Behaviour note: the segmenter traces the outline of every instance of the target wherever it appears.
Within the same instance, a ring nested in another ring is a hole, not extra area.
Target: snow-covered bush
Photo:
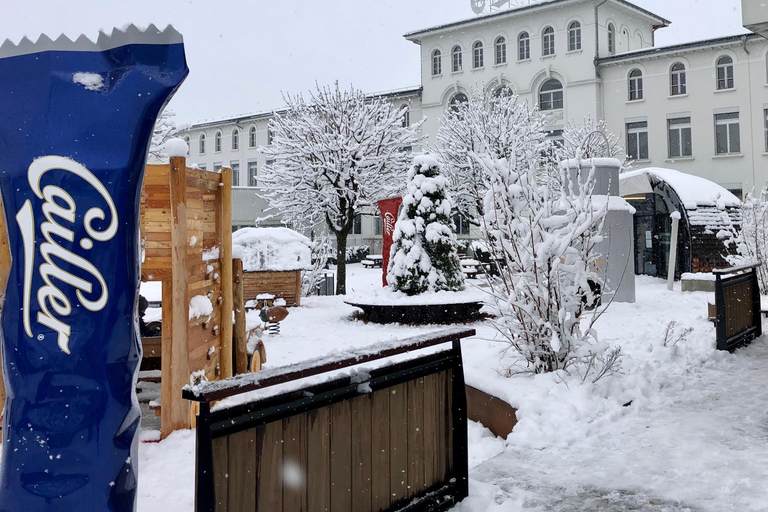
[[[559,160],[599,158],[610,157],[622,160],[624,156],[624,148],[621,144],[620,137],[609,131],[607,124],[604,120],[595,121],[589,117],[585,117],[580,123],[568,122],[563,131],[563,143],[555,146],[555,154]],[[628,162],[625,161],[619,172],[629,169]],[[605,138],[593,132],[601,131]],[[606,138],[608,143],[606,146]]]
[[[595,355],[604,353],[606,349],[597,343],[596,334],[592,328],[596,315],[582,326],[582,316],[592,299],[592,286],[602,280],[597,271],[597,246],[602,240],[607,201],[600,208],[592,202],[591,192],[594,185],[594,170],[581,186],[562,187],[558,185],[567,182],[564,174],[553,184],[555,172],[541,173],[537,155],[543,135],[535,129],[510,142],[516,147],[509,158],[492,159],[485,157],[476,157],[486,174],[489,184],[485,199],[482,229],[489,252],[499,264],[500,276],[491,282],[493,308],[497,316],[495,327],[511,346],[526,361],[527,371],[542,373],[565,369],[578,362],[588,365],[596,360]]]
[[[274,116],[269,125],[273,134],[272,145],[259,148],[270,163],[264,166],[260,195],[269,202],[271,211],[280,213],[284,222],[293,224],[299,230],[310,229],[324,222],[336,239],[337,253],[346,254],[347,238],[352,232],[355,218],[364,206],[372,204],[377,200],[399,194],[410,162],[410,154],[404,149],[416,145],[422,138],[418,133],[422,121],[404,127],[403,112],[384,99],[370,99],[361,91],[353,89],[342,91],[336,83],[334,87],[318,87],[307,102],[300,96],[286,96],[287,112]],[[336,290],[340,294],[346,294],[346,261],[338,261]]]
[[[501,89],[502,94],[494,94],[483,88],[472,92],[468,102],[455,105],[446,112],[436,136],[438,145],[430,150],[437,155],[445,175],[450,181],[450,193],[454,199],[457,210],[470,223],[478,226],[484,211],[484,198],[487,185],[482,166],[478,164],[477,156],[484,156],[490,159],[522,159],[522,154],[512,155],[519,147],[513,142],[520,137],[520,133],[534,129],[541,133],[539,154],[526,156],[535,159],[537,165],[543,166],[552,156],[551,145],[543,131],[543,121],[539,115],[535,117],[524,101],[507,89]]]
[[[440,166],[432,156],[419,156],[414,159],[408,174],[407,192],[403,199],[403,206],[395,226],[387,279],[393,289],[412,295],[428,291],[457,290],[463,285],[464,279],[457,250],[458,244],[450,216],[452,207],[451,200],[447,192],[448,180],[440,174]]]
[[[742,261],[733,261],[734,263],[751,262],[761,262],[761,266],[757,268],[757,276],[761,294],[768,295],[768,185],[758,195],[748,194],[743,202],[741,230],[738,235],[737,241],[738,251]]]
[[[311,253],[312,268],[302,272],[302,279],[301,292],[302,296],[308,296],[314,294],[319,284],[325,276],[325,270],[333,251],[331,240],[329,237],[319,237],[312,242]]]

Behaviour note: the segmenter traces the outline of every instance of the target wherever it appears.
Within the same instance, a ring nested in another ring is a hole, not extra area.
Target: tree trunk
[[[336,255],[337,257],[337,271],[336,294],[339,295],[346,295],[346,259],[347,241],[349,230],[344,230],[340,232],[335,232],[337,249]]]

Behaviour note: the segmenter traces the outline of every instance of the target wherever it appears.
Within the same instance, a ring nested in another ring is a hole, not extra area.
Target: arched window
[[[484,67],[484,58],[483,43],[480,41],[478,41],[473,44],[473,67],[475,69]]]
[[[239,130],[235,129],[234,129],[232,133],[232,139],[231,146],[232,150],[238,150],[239,148]]]
[[[468,98],[465,93],[460,92],[453,95],[449,103],[449,108],[455,113],[459,113],[462,105],[468,103]]]
[[[221,152],[222,145],[221,143],[222,137],[221,132],[216,132],[214,142],[214,151],[217,152]]]
[[[569,38],[568,51],[574,51],[582,49],[581,36],[581,26],[578,21],[574,21],[569,25],[568,30]]]
[[[410,116],[409,109],[407,105],[403,105],[401,108],[402,114],[402,127],[406,127],[410,126]]]
[[[511,88],[507,85],[502,85],[494,90],[493,94],[494,98],[508,97],[513,95],[514,94]]]
[[[506,63],[507,59],[506,54],[506,42],[505,37],[501,36],[496,39],[495,44],[495,63],[497,65]]]
[[[522,61],[530,59],[530,38],[528,32],[522,32],[518,37],[518,60]]]
[[[642,74],[641,70],[637,69],[633,69],[629,74],[629,101],[639,100],[643,100],[643,83]]]
[[[610,55],[615,55],[615,38],[616,40],[615,28],[613,24],[608,24],[608,51]]]
[[[462,51],[460,45],[455,45],[452,50],[452,71],[457,72],[462,71]]]
[[[554,29],[551,27],[546,27],[542,33],[542,46],[543,50],[542,52],[544,56],[551,55],[555,55],[555,38]]]
[[[685,65],[677,61],[671,68],[670,75],[670,87],[671,85],[670,96],[683,95],[687,93],[687,85]]]
[[[206,140],[205,134],[201,134],[199,137],[199,153],[201,154],[205,154],[205,138]]]
[[[271,122],[269,126],[268,124],[267,135],[267,145],[272,145],[273,143],[273,138],[274,134],[272,129]]]
[[[734,87],[734,78],[733,61],[730,56],[724,55],[717,60],[717,90],[730,89]]]
[[[539,95],[539,108],[543,111],[554,110],[563,108],[563,88],[561,82],[556,79],[549,79],[542,84]]]
[[[187,136],[184,139],[187,145],[189,151],[190,143],[190,138],[191,137]]]
[[[441,52],[438,48],[432,52],[432,76],[437,76],[442,74],[442,65]]]
[[[256,128],[252,126],[249,130],[249,147],[253,148],[256,147]]]

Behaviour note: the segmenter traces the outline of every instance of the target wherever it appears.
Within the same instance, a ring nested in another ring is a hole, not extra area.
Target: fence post
[[[726,324],[725,311],[726,311],[722,278],[720,274],[716,274],[715,294],[716,314],[716,334],[717,350],[727,350],[726,343]]]
[[[233,278],[232,273],[232,239],[231,204],[232,170],[225,166],[221,171],[220,203],[219,208],[220,255],[221,281],[222,285],[221,289],[223,301],[221,308],[221,332],[220,336],[221,348],[221,379],[233,376],[232,323],[233,300],[232,287]]]
[[[246,333],[245,308],[243,292],[243,267],[242,260],[238,259],[232,260],[233,272],[232,290],[233,294],[233,306],[235,315],[234,338],[235,368],[237,374],[243,374],[248,372],[247,356],[247,344]]]
[[[457,363],[452,373],[453,379],[452,383],[453,427],[454,431],[453,440],[454,464],[457,482],[456,504],[468,495],[468,451],[467,403],[461,348],[461,338],[453,339],[452,347]]]
[[[197,451],[195,493],[196,493],[195,512],[216,512],[215,480],[213,458],[213,447],[211,433],[211,417],[210,406],[208,402],[201,402],[196,424],[196,447]]]

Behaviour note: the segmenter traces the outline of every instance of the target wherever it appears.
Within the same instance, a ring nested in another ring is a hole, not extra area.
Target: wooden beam
[[[233,328],[232,324],[233,300],[232,285],[233,281],[232,268],[232,235],[231,212],[232,204],[231,200],[232,178],[232,170],[225,166],[221,171],[222,186],[220,187],[218,228],[220,235],[220,252],[222,291],[223,302],[221,306],[221,378],[227,378],[233,376],[232,345],[232,336]]]
[[[237,374],[247,373],[248,369],[247,358],[247,342],[246,335],[245,304],[243,298],[243,269],[242,260],[238,259],[232,260],[233,274],[232,288],[233,296],[233,304],[235,321],[234,330],[234,337],[235,369]]]
[[[171,279],[163,284],[163,315],[164,321],[163,332],[162,367],[163,383],[161,393],[161,437],[165,438],[175,430],[189,428],[189,403],[181,398],[182,387],[189,382],[189,367],[187,337],[189,299],[187,295],[187,276],[186,261],[188,245],[187,241],[186,202],[186,163],[184,157],[171,157],[170,163],[171,230],[172,244]]]

